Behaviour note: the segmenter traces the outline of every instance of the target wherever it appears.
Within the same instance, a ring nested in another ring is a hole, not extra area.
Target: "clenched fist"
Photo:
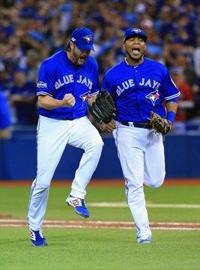
[[[71,107],[75,105],[75,99],[73,95],[69,93],[70,94],[65,94],[62,101],[64,107]]]

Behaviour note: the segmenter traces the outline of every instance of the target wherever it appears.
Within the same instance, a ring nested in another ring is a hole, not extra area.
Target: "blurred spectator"
[[[191,112],[193,110],[194,106],[193,95],[192,88],[188,83],[184,75],[183,70],[181,67],[174,67],[171,71],[171,76],[181,93],[180,99],[179,101],[179,105],[176,116],[176,121],[185,121],[190,118]]]
[[[194,50],[193,56],[194,66],[194,70],[198,79],[198,85],[200,85],[200,34],[197,38],[197,45]]]
[[[7,139],[11,137],[11,118],[8,101],[6,96],[5,95],[0,88],[0,139]]]
[[[99,57],[98,61],[100,65],[100,74],[104,74],[108,69],[116,63],[116,59],[115,52],[112,48],[107,50],[100,56],[102,57]],[[100,82],[102,78],[100,75]]]
[[[39,64],[41,60],[38,55],[34,50],[29,50],[27,53],[26,58],[25,58],[23,67],[26,71],[26,77],[27,81],[32,82],[34,83],[36,79],[37,75],[37,71],[38,71]]]
[[[14,74],[14,81],[13,85],[10,90],[10,103],[12,107],[16,120],[15,124],[18,125],[35,125],[37,121],[36,110],[36,95],[35,91],[36,87],[34,83],[28,82],[26,78],[26,72],[23,70],[17,70]]]

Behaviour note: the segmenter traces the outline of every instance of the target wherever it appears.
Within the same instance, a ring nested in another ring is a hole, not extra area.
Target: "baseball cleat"
[[[29,229],[30,235],[30,239],[32,243],[32,245],[38,247],[47,246],[47,244],[46,240],[43,236],[41,230],[36,231]]]
[[[68,198],[67,196],[66,203],[69,205],[73,207],[74,207],[75,212],[79,215],[85,218],[88,218],[90,215],[89,211],[86,206],[85,204],[85,200],[83,199],[77,198],[70,195]]]
[[[152,242],[152,237],[150,236],[146,238],[137,238],[137,243],[142,244],[148,244]]]

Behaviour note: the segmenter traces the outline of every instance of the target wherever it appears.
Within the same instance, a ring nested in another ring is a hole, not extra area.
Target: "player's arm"
[[[75,102],[75,99],[73,95],[71,94],[65,94],[65,95],[62,100],[59,100],[52,97],[48,95],[39,95],[38,98],[38,107],[44,108],[48,110],[57,109],[55,108],[64,107],[70,107],[74,106]]]
[[[163,81],[163,89],[162,87],[163,94],[165,97],[165,103],[166,113],[167,111],[166,119],[171,123],[175,122],[175,118],[178,106],[178,101],[180,96],[180,92],[176,85],[172,79],[167,69],[165,69],[165,77]]]
[[[170,101],[166,102],[167,117],[166,117],[169,122],[172,123],[174,122],[178,106],[177,102],[173,101]]]
[[[59,99],[53,98],[55,89],[55,83],[56,79],[54,75],[56,74],[56,65],[52,65],[52,63],[48,61],[44,61],[40,66],[38,74],[37,87],[37,93],[38,99],[37,101],[38,107],[44,108],[48,110],[57,109],[55,108],[64,107],[70,107],[74,106],[75,102],[75,98],[74,97],[71,93],[65,94],[63,98]]]

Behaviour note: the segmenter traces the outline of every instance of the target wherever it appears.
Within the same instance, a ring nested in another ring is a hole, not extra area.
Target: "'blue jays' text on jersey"
[[[126,60],[120,63],[109,70],[108,70],[103,79],[102,88],[109,91],[114,99],[117,111],[116,120],[120,121],[139,122],[146,122],[150,117],[151,110],[152,111],[156,112],[164,118],[166,114],[163,104],[164,101],[169,101],[179,97],[180,93],[176,86],[172,80],[166,67],[158,62],[144,57],[144,62],[137,66],[129,65]]]
[[[84,64],[80,66],[75,66],[68,58],[66,52],[62,50],[58,52],[52,56],[43,61],[40,67],[38,76],[37,87],[37,95],[47,95],[51,96],[56,99],[63,99],[65,94],[70,93],[75,97],[76,102],[73,107],[62,107],[52,110],[48,110],[43,108],[39,108],[39,114],[48,117],[57,119],[68,120],[72,120],[87,115],[87,107],[86,96],[89,94],[95,94],[98,90],[98,67],[96,62],[93,58],[89,56]]]

